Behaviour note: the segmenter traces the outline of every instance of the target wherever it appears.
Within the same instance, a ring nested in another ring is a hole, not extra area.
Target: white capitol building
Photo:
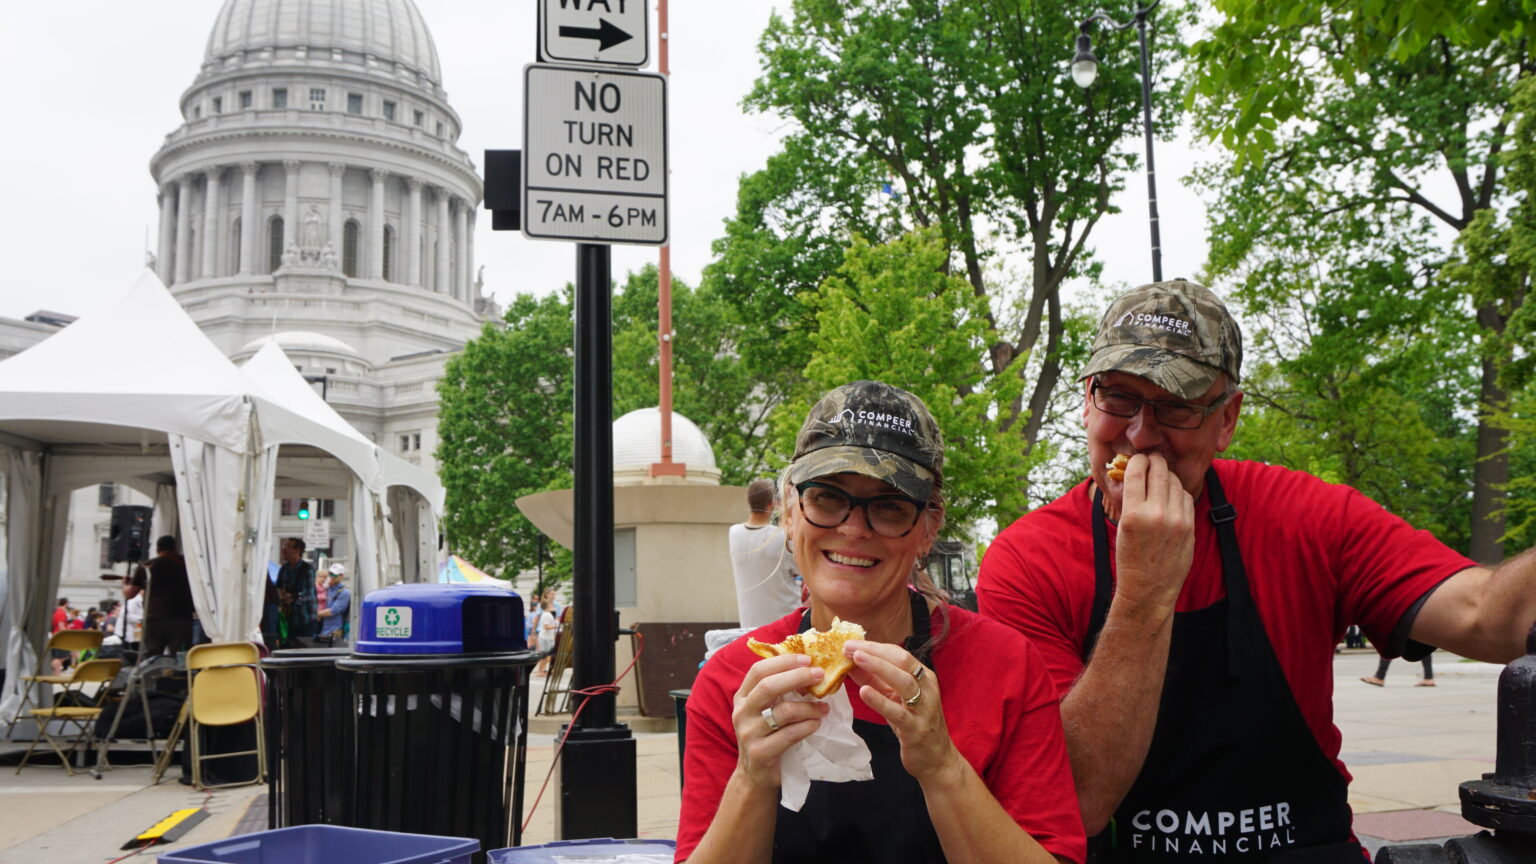
[[[212,25],[202,65],[180,100],[182,122],[149,161],[159,192],[159,226],[154,268],[209,339],[239,364],[273,339],[347,420],[382,446],[435,471],[437,382],[448,358],[500,312],[482,293],[471,242],[483,185],[468,155],[456,145],[462,124],[444,94],[437,51],[423,18],[410,0],[225,0]],[[75,492],[61,594],[82,610],[116,593],[99,575],[123,566],[103,567],[111,503],[148,503],[120,484]],[[43,313],[22,321],[0,318],[0,360],[50,336],[69,317]],[[284,517],[276,526],[278,536],[301,534],[299,521]],[[336,502],[334,527],[345,532],[344,502]]]

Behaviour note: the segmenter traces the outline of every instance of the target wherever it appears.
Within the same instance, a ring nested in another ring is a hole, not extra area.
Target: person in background
[[[121,640],[126,650],[137,652],[142,638],[143,611],[145,599],[141,588],[132,584],[131,580],[125,580],[122,590],[124,599],[120,606],[111,632]]]
[[[69,600],[65,597],[60,597],[57,601],[56,607],[52,615],[50,633],[56,633],[65,628],[69,619]]]
[[[543,654],[535,674],[536,678],[547,676],[558,628],[558,624],[553,611],[553,603],[550,592],[546,592],[545,598],[541,600],[537,628],[538,633],[536,650]]]
[[[319,611],[321,622],[319,634],[321,638],[332,638],[337,643],[344,643],[347,637],[347,626],[351,600],[350,593],[345,584],[346,568],[342,563],[332,563],[328,569],[327,592],[329,599],[327,606]]]
[[[1389,658],[1384,657],[1380,659],[1376,673],[1372,676],[1362,677],[1360,681],[1375,686],[1384,686],[1388,668],[1393,660]],[[1436,687],[1432,663],[1432,655],[1426,655],[1422,661],[1424,677],[1413,686],[1421,687]]]
[[[278,575],[277,586],[282,614],[287,618],[288,638],[285,644],[289,647],[303,647],[318,634],[319,622],[313,567],[304,558],[306,546],[303,538],[291,537],[283,541],[281,548],[282,564]]]
[[[732,525],[727,533],[735,584],[740,627],[753,630],[780,618],[800,606],[800,590],[792,556],[787,549],[784,531],[772,522],[777,506],[773,480],[759,479],[748,484],[746,495],[749,512],[746,522]]]
[[[135,570],[135,583],[145,587],[146,595],[144,611],[143,656],[152,657],[163,653],[178,654],[193,645],[193,601],[185,562],[179,554],[175,536],[165,535],[156,540],[156,557]]]
[[[328,603],[328,592],[329,572],[321,572],[316,575],[315,587],[317,608],[317,613],[321,618],[326,617],[323,615]]]

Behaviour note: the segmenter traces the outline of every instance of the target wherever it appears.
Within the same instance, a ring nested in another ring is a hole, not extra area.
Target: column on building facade
[[[184,283],[190,279],[191,237],[191,206],[192,202],[191,173],[180,175],[177,181],[178,189],[178,200],[175,255],[175,283]]]
[[[175,191],[172,182],[165,182],[161,187],[159,198],[160,211],[159,232],[156,273],[163,284],[170,285],[172,281],[174,262],[176,208],[174,197]]]
[[[455,263],[457,270],[457,275],[453,289],[455,297],[464,303],[469,301],[468,248],[467,239],[467,207],[464,199],[455,199],[454,226],[455,250]]]
[[[346,166],[342,163],[330,163],[328,167],[330,180],[328,240],[339,262],[344,254],[343,244],[344,221],[343,182]]]
[[[283,161],[286,178],[286,188],[283,218],[283,248],[285,252],[290,245],[296,244],[298,235],[298,186],[300,162],[292,159]]]
[[[441,293],[450,293],[452,289],[449,283],[450,277],[450,257],[452,242],[450,223],[448,190],[440,187],[437,191],[437,216],[436,243],[437,247],[436,262],[436,277],[434,283],[434,290]]]
[[[368,279],[383,280],[383,260],[385,183],[389,175],[388,171],[376,168],[370,170],[370,177],[372,182],[369,215],[369,256]]]
[[[257,244],[259,215],[257,178],[259,166],[254,160],[241,161],[242,184],[240,250],[238,273],[243,275],[257,272]]]
[[[467,232],[465,236],[466,256],[467,263],[466,268],[466,284],[467,288],[466,299],[472,310],[474,309],[477,297],[475,286],[477,279],[474,254],[474,239],[477,214],[475,207],[471,205],[467,209]]]
[[[418,286],[422,284],[421,257],[421,228],[423,219],[422,200],[422,179],[410,177],[406,180],[409,190],[409,203],[405,239],[407,265],[404,279],[400,280],[405,284]]]
[[[220,166],[214,166],[205,170],[204,221],[202,244],[202,260],[200,274],[202,278],[212,278],[219,275],[218,267],[220,196],[221,176],[224,169]]]

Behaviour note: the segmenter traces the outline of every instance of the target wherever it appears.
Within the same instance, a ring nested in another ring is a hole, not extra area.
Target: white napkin
[[[872,780],[871,754],[866,744],[852,729],[853,711],[846,689],[840,688],[823,701],[795,693],[786,694],[781,701],[822,701],[830,705],[830,710],[814,733],[790,747],[781,758],[781,805],[798,813],[806,800],[812,780],[835,782]]]

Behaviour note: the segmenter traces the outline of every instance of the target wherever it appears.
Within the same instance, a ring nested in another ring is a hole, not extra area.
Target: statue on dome
[[[289,242],[286,245],[280,259],[282,268],[297,266],[300,261],[300,251],[296,244]]]
[[[320,256],[320,266],[325,269],[336,270],[340,270],[340,263],[333,246],[330,242],[326,242]]]
[[[318,250],[326,243],[321,214],[316,206],[310,205],[305,215],[300,236],[301,248]]]

